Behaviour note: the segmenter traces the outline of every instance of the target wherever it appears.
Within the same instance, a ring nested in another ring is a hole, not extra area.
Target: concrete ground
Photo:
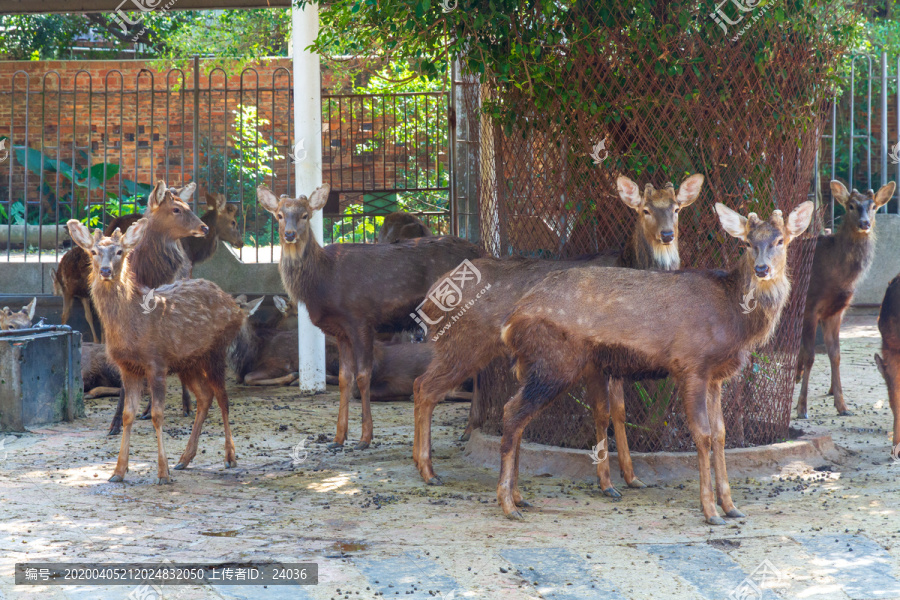
[[[749,516],[719,528],[703,524],[696,477],[641,490],[625,489],[618,503],[599,495],[597,486],[553,477],[523,478],[524,490],[531,504],[524,523],[505,520],[495,501],[496,472],[468,465],[457,437],[466,423],[467,404],[442,403],[435,415],[435,466],[446,482],[442,488],[424,486],[411,462],[412,404],[388,403],[373,406],[377,441],[370,450],[331,452],[324,447],[333,435],[337,406],[335,392],[300,399],[292,389],[229,388],[239,468],[223,470],[222,423],[216,410],[207,422],[196,461],[169,486],[154,485],[156,440],[149,420],[137,423],[132,439],[131,469],[124,484],[109,483],[120,440],[104,436],[115,404],[110,398],[86,401],[87,418],[6,439],[0,451],[0,597],[62,599],[159,598],[158,593],[129,586],[14,586],[15,562],[148,562],[301,561],[318,563],[319,585],[302,587],[176,586],[159,588],[164,598],[266,599],[427,598],[530,599],[723,599],[790,598],[839,599],[900,598],[900,516],[897,511],[900,465],[889,457],[891,416],[884,385],[870,358],[880,343],[873,314],[848,317],[843,330],[843,382],[853,417],[837,418],[827,391],[829,374],[826,357],[818,355],[812,377],[809,424],[830,429],[842,450],[839,461],[829,465],[796,463],[763,477],[731,480],[736,504]],[[191,421],[180,416],[177,382],[171,379],[165,437],[170,464],[174,464],[187,441]],[[359,404],[351,406],[351,441],[359,435]]]

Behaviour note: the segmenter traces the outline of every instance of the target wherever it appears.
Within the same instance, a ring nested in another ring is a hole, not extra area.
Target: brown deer
[[[81,369],[85,398],[94,398],[113,395],[120,395],[122,386],[121,377],[118,369],[108,356],[104,345],[95,343],[83,342],[81,349]]]
[[[279,200],[265,185],[258,188],[258,202],[277,218],[282,251],[279,268],[284,286],[293,302],[304,302],[313,324],[338,340],[340,359],[340,403],[336,437],[331,447],[342,447],[347,435],[350,396],[353,380],[359,386],[362,406],[362,434],[356,449],[364,449],[371,443],[373,435],[370,396],[375,330],[377,326],[405,321],[438,276],[464,260],[480,257],[481,251],[471,243],[456,237],[429,237],[389,244],[332,244],[322,248],[312,235],[309,220],[313,213],[324,208],[331,186],[319,186],[309,198],[302,196],[295,199],[283,195]]]
[[[206,201],[208,209],[200,219],[208,227],[208,233],[203,237],[187,237],[181,241],[186,255],[191,265],[190,275],[194,266],[207,260],[215,253],[220,239],[239,249],[243,246],[243,238],[236,219],[238,207],[233,204],[228,204],[223,194],[218,194],[214,196],[207,194]]]
[[[896,276],[889,284],[882,302],[878,322],[878,326],[882,339],[881,355],[876,353],[874,357],[877,366],[886,383],[888,390],[889,401],[894,420],[893,429],[893,445],[892,456],[897,457],[900,450],[900,276]]]
[[[61,318],[61,324],[65,325],[70,317],[74,299],[79,298],[82,304],[85,318],[89,326],[94,343],[99,343],[101,339],[95,328],[90,301],[89,275],[90,271],[90,256],[75,244],[61,257],[57,270],[50,269],[53,282],[53,295],[63,298],[63,310]],[[104,235],[110,236],[116,228],[123,232],[127,231],[128,227],[143,216],[140,214],[130,214],[114,218],[104,230]]]
[[[123,436],[117,463],[111,482],[122,482],[127,470],[131,430],[145,381],[149,382],[151,393],[151,418],[157,434],[158,448],[157,484],[170,483],[171,479],[163,441],[164,410],[167,372],[171,369],[189,386],[197,399],[197,410],[189,442],[175,469],[185,469],[196,453],[199,436],[214,394],[221,410],[225,434],[225,467],[236,466],[235,450],[229,423],[229,407],[225,384],[225,364],[227,348],[241,327],[243,314],[231,297],[214,284],[205,280],[185,280],[153,290],[155,302],[153,311],[145,314],[140,305],[152,289],[138,283],[136,274],[129,266],[130,257],[150,226],[149,220],[141,219],[123,235],[117,231],[105,238],[98,229],[93,235],[77,220],[69,220],[69,231],[74,241],[92,255],[91,294],[106,333],[106,353],[120,370],[126,399],[123,415]]]
[[[377,243],[395,243],[402,240],[433,236],[431,230],[416,216],[402,211],[398,211],[390,214],[385,217],[382,227],[378,234]]]
[[[183,237],[204,237],[209,229],[191,210],[186,202],[191,198],[196,186],[193,182],[180,189],[169,188],[165,182],[160,180],[149,195],[145,218],[147,218],[146,232],[134,248],[128,266],[134,274],[138,285],[153,288],[172,283],[177,280],[186,278],[190,273],[191,265],[180,242]],[[182,407],[184,416],[190,416],[191,402],[185,383],[182,384]],[[109,435],[118,435],[117,423],[122,423],[122,402],[113,417]],[[151,407],[149,403],[141,418],[149,417]]]
[[[876,211],[890,200],[896,187],[894,182],[887,183],[876,194],[870,189],[865,196],[854,189],[851,193],[840,181],[831,181],[832,196],[847,210],[842,222],[833,235],[820,235],[817,240],[804,312],[800,350],[797,361],[797,380],[802,382],[797,405],[797,418],[804,419],[808,417],[807,401],[809,375],[815,356],[815,336],[818,324],[822,323],[825,343],[831,366],[831,388],[828,393],[834,395],[834,405],[840,417],[850,415],[844,399],[840,378],[840,350],[839,333],[844,313],[851,302],[857,285],[871,265],[875,250],[875,223]]]
[[[20,311],[14,312],[8,307],[3,307],[0,311],[0,330],[15,330],[31,328],[36,306],[36,296],[30,303],[22,307]]]
[[[434,473],[431,456],[431,424],[434,408],[451,391],[486,367],[495,359],[506,355],[507,351],[500,338],[501,326],[519,299],[550,272],[588,265],[617,266],[636,269],[677,269],[680,264],[678,249],[678,217],[680,210],[694,202],[699,196],[704,178],[697,173],[684,180],[676,193],[671,183],[658,191],[649,183],[642,194],[638,185],[624,176],[618,178],[617,187],[621,200],[637,212],[637,219],[628,244],[620,255],[601,255],[580,260],[551,261],[516,257],[502,260],[487,258],[473,261],[473,265],[480,271],[482,284],[462,288],[458,304],[472,306],[434,341],[434,358],[426,372],[415,382],[415,424],[414,461],[423,479],[431,485],[441,485],[441,479]],[[626,484],[630,487],[640,488],[645,486],[634,474],[626,437],[623,382],[618,379],[608,383],[605,376],[591,373],[587,378],[588,395],[591,399],[598,443],[606,445],[610,412],[612,413],[619,462]],[[617,498],[620,494],[611,483],[608,461],[602,461],[597,471],[601,487],[606,495]],[[446,313],[431,300],[426,300],[422,308],[431,323],[440,323]],[[483,300],[475,298],[488,283],[490,287]],[[468,436],[471,427],[471,416],[464,438]],[[432,288],[427,297],[431,299],[437,290]]]
[[[239,384],[259,386],[276,385],[289,385],[297,379],[299,367],[298,346],[298,330],[296,325],[291,329],[280,329],[252,324],[250,318],[262,303],[264,296],[249,302],[239,297],[237,301],[246,317],[243,325],[228,353],[229,365],[235,373]]]
[[[718,202],[715,207],[724,230],[749,246],[737,264],[730,271],[706,270],[665,272],[589,267],[552,272],[519,301],[502,328],[501,337],[514,357],[521,388],[504,407],[501,448],[501,469],[497,497],[508,518],[523,519],[517,506],[523,503],[518,487],[518,457],[522,432],[535,414],[576,383],[587,369],[598,369],[614,377],[639,379],[669,376],[675,378],[698,454],[701,505],[708,524],[725,524],[716,509],[710,480],[710,450],[712,446],[717,500],[728,518],[744,517],[732,501],[725,465],[725,431],[721,403],[721,385],[740,371],[751,351],[765,343],[772,334],[790,294],[786,253],[789,243],[807,229],[815,207],[808,200],[793,210],[785,221],[777,209],[766,222],[751,213],[747,219]],[[752,291],[758,304],[748,315],[742,308],[742,303]]]

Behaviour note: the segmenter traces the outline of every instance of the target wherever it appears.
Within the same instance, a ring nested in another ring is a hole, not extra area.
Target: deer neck
[[[848,267],[848,271],[857,275],[856,280],[860,279],[870,267],[874,253],[876,240],[875,225],[874,219],[868,234],[861,233],[852,225],[845,220],[840,226],[834,235],[837,248],[837,258]]]
[[[127,326],[137,318],[137,311],[142,298],[140,294],[142,290],[136,283],[134,273],[129,269],[128,258],[126,258],[117,279],[111,282],[102,281],[92,270],[91,275],[91,295],[105,332],[108,332],[108,344],[113,344],[118,337],[116,332]]]
[[[754,261],[751,254],[747,251],[728,276],[732,283],[728,301],[730,309],[741,318],[746,339],[751,347],[762,345],[770,338],[774,331],[790,295],[791,285],[785,270],[779,276],[769,280],[759,280],[754,273]]]
[[[671,244],[663,245],[650,240],[639,225],[632,233],[632,237],[620,260],[622,266],[627,268],[642,269],[675,270],[680,269],[680,258],[677,237]]]
[[[171,238],[166,229],[159,226],[151,219],[147,231],[131,253],[130,266],[136,277],[137,284],[153,288],[172,283],[176,278],[187,262],[187,257],[178,239]]]
[[[332,260],[311,234],[306,244],[282,244],[282,255],[279,268],[284,286],[294,302],[302,302],[308,306],[314,298],[316,289],[329,270]]]

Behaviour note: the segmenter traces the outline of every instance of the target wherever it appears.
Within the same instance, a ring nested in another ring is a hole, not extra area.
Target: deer
[[[36,296],[33,300],[16,312],[13,312],[7,305],[0,310],[0,330],[18,330],[31,328],[35,312],[37,299]]]
[[[110,238],[97,229],[92,236],[85,226],[75,219],[68,221],[71,238],[92,256],[91,295],[106,333],[106,352],[121,374],[125,397],[122,439],[116,467],[109,482],[122,482],[128,469],[130,436],[145,381],[149,382],[151,397],[151,419],[157,435],[158,449],[157,484],[172,483],[163,438],[166,375],[171,368],[197,397],[197,408],[191,434],[185,450],[174,469],[185,469],[196,454],[199,437],[214,395],[222,414],[225,437],[225,468],[236,467],[236,455],[229,422],[229,406],[225,383],[226,350],[244,322],[244,315],[232,298],[213,283],[202,279],[183,280],[155,289],[156,309],[146,314],[141,308],[141,300],[152,289],[141,284],[128,262],[151,227],[150,219],[140,219],[124,234],[116,230]]]
[[[160,180],[150,193],[145,217],[147,221],[146,231],[132,251],[129,267],[134,273],[138,284],[153,289],[189,277],[191,265],[180,242],[183,237],[204,237],[210,229],[191,210],[187,203],[197,186],[192,182],[180,189],[169,188],[165,181]],[[122,422],[124,401],[118,407],[111,423],[110,435],[116,435],[120,432],[117,424]],[[182,416],[191,415],[191,402],[187,386],[182,384]],[[147,418],[150,414],[151,401],[140,418]]]
[[[442,485],[442,480],[434,472],[431,455],[431,424],[434,409],[446,394],[477,374],[497,358],[509,356],[500,336],[501,326],[519,299],[550,272],[591,265],[616,266],[625,268],[670,270],[679,268],[678,237],[678,217],[681,210],[697,200],[705,177],[696,173],[684,180],[676,191],[671,183],[658,190],[651,184],[646,184],[642,194],[639,185],[623,175],[617,179],[617,190],[621,201],[636,212],[637,218],[628,243],[619,255],[598,255],[577,259],[556,261],[517,257],[504,259],[486,258],[473,261],[473,265],[480,273],[482,281],[491,284],[483,300],[475,298],[483,288],[479,285],[462,287],[458,305],[472,305],[463,315],[434,340],[434,358],[423,375],[416,380],[414,394],[415,429],[413,459],[424,481],[430,485]],[[588,396],[591,400],[598,444],[606,447],[610,413],[612,414],[619,464],[627,486],[641,489],[646,485],[635,476],[626,438],[623,383],[621,379],[608,380],[602,373],[587,373],[586,380]],[[622,496],[611,482],[608,461],[600,461],[597,470],[598,480],[605,495],[615,498]],[[446,313],[430,299],[421,307],[429,323],[441,323]],[[472,428],[472,412],[463,440],[467,438]],[[436,287],[429,291],[427,298],[434,298],[439,291]]]
[[[81,347],[81,371],[85,398],[96,398],[104,396],[119,395],[122,391],[122,385],[121,376],[117,367],[107,356],[105,346],[101,344],[84,342]]]
[[[900,276],[897,276],[889,283],[882,302],[878,319],[878,326],[882,339],[881,354],[876,353],[874,357],[875,363],[887,386],[889,401],[894,420],[893,429],[893,443],[892,456],[896,458],[900,449]]]
[[[510,519],[524,519],[518,507],[525,504],[518,488],[518,457],[523,430],[536,414],[577,382],[587,368],[599,370],[613,377],[632,379],[674,377],[698,454],[701,505],[707,524],[724,525],[714,502],[710,474],[710,452],[712,448],[716,497],[727,518],[745,517],[732,500],[725,464],[725,429],[721,403],[721,385],[738,373],[748,360],[751,351],[765,344],[773,333],[789,297],[791,284],[787,274],[787,247],[809,227],[814,210],[813,202],[807,201],[797,206],[786,218],[776,209],[766,221],[751,212],[746,218],[719,202],[714,206],[724,231],[748,247],[731,270],[644,271],[590,266],[551,272],[519,300],[501,330],[501,337],[516,362],[519,391],[504,405],[502,422],[501,465],[497,496],[504,514]],[[746,314],[741,305],[752,291],[757,301],[756,308]],[[649,326],[639,325],[656,314],[671,317],[657,319]]]
[[[802,382],[796,409],[798,419],[808,419],[807,397],[810,372],[815,356],[815,335],[820,320],[831,367],[831,388],[828,392],[834,396],[834,406],[839,416],[851,415],[844,399],[840,376],[840,329],[844,313],[851,303],[856,287],[871,265],[875,251],[875,212],[889,201],[895,191],[895,182],[889,182],[874,193],[870,189],[865,196],[855,189],[850,193],[840,181],[831,181],[830,185],[833,197],[847,210],[842,222],[833,235],[821,235],[817,238],[802,324],[801,345],[797,361],[797,380]]]
[[[51,269],[54,296],[63,297],[63,310],[60,323],[64,325],[69,321],[73,304],[76,298],[81,301],[85,317],[91,332],[93,343],[99,343],[101,339],[96,330],[91,309],[88,277],[90,270],[90,256],[75,244],[61,257],[57,269]],[[116,228],[123,232],[143,215],[135,213],[118,217],[112,220],[104,230],[104,235],[111,235]]]
[[[298,330],[295,323],[293,329],[281,329],[256,325],[251,322],[250,318],[260,306],[264,297],[249,302],[240,297],[236,300],[245,314],[245,321],[228,354],[229,365],[235,373],[238,383],[256,386],[279,385],[289,385],[298,378],[299,365],[298,346]]]
[[[228,204],[224,195],[219,193],[214,196],[207,193],[206,202],[208,209],[200,219],[208,227],[208,233],[203,237],[186,237],[181,242],[190,265],[189,276],[192,276],[193,267],[209,259],[216,251],[220,239],[239,249],[243,246],[243,238],[236,219],[238,207],[232,204]]]
[[[433,236],[431,230],[416,216],[402,211],[398,211],[390,214],[385,217],[382,227],[378,234],[377,243],[395,243],[402,240]]]
[[[370,388],[376,327],[393,323],[408,322],[411,311],[419,303],[438,276],[465,260],[477,258],[483,253],[475,245],[453,236],[419,238],[391,244],[332,244],[322,248],[311,232],[309,221],[314,212],[322,210],[330,192],[330,185],[319,186],[310,196],[277,198],[265,185],[258,188],[258,203],[276,217],[282,250],[279,268],[283,284],[292,301],[305,304],[312,323],[325,333],[337,339],[340,358],[340,402],[336,435],[330,448],[342,447],[347,435],[351,389],[354,382],[359,386],[362,408],[362,431],[356,449],[366,449],[374,438],[370,401]]]

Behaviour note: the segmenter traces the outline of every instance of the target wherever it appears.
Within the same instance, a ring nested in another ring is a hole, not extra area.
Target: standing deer
[[[199,436],[214,394],[222,414],[225,436],[225,467],[236,467],[236,457],[229,421],[229,407],[225,384],[225,353],[241,326],[243,314],[231,297],[214,284],[205,280],[184,280],[155,289],[156,308],[148,314],[141,310],[141,300],[151,289],[137,282],[136,273],[129,268],[129,252],[136,248],[150,226],[149,220],[141,219],[123,235],[117,231],[105,238],[98,229],[93,235],[77,220],[69,220],[69,231],[74,241],[92,255],[91,294],[106,333],[107,354],[120,370],[126,399],[123,415],[123,435],[117,464],[111,482],[122,482],[128,467],[130,436],[145,380],[149,382],[151,394],[151,417],[157,435],[158,449],[157,484],[171,483],[163,436],[164,413],[167,372],[171,369],[190,387],[197,399],[197,410],[189,442],[175,469],[185,469],[196,453]]]
[[[203,237],[187,237],[181,241],[187,258],[191,264],[189,274],[192,274],[192,267],[209,259],[217,249],[219,238],[236,248],[241,248],[243,244],[243,238],[236,220],[238,210],[237,206],[228,204],[223,194],[217,194],[213,196],[208,194],[206,200],[208,209],[200,219],[208,227],[208,233]]]
[[[14,330],[31,328],[36,306],[36,296],[30,303],[23,307],[20,311],[14,312],[8,307],[3,307],[0,311],[0,330]]]
[[[875,212],[890,200],[895,188],[895,182],[886,183],[876,194],[871,190],[864,196],[854,189],[851,193],[840,181],[831,181],[832,196],[847,210],[842,222],[834,235],[820,235],[817,240],[804,312],[800,350],[797,362],[797,381],[803,379],[797,405],[797,418],[804,419],[808,417],[807,403],[809,375],[815,356],[815,338],[818,322],[822,321],[825,343],[831,366],[831,387],[829,394],[834,394],[834,404],[839,416],[851,415],[845,403],[840,378],[840,350],[839,333],[844,313],[852,300],[858,282],[862,279],[872,262],[875,250]]]
[[[276,197],[265,185],[258,188],[258,202],[277,218],[282,251],[279,268],[283,284],[291,299],[305,304],[312,322],[325,333],[337,339],[340,357],[340,403],[336,437],[331,447],[342,447],[347,435],[351,389],[354,379],[360,390],[362,407],[362,434],[356,449],[368,448],[373,436],[370,396],[375,330],[377,326],[405,321],[438,276],[463,261],[479,257],[482,252],[470,242],[452,236],[422,238],[391,244],[332,244],[322,248],[313,236],[309,224],[312,214],[324,207],[330,191],[330,185],[322,185],[308,198]]]
[[[890,405],[894,419],[893,430],[893,447],[892,456],[896,457],[900,448],[900,276],[896,276],[890,283],[883,299],[878,320],[878,326],[882,339],[881,355],[876,353],[874,357],[877,366],[887,385]]]
[[[618,178],[617,187],[621,200],[638,214],[634,229],[627,246],[619,256],[600,255],[586,260],[551,261],[535,259],[513,258],[501,260],[488,258],[472,261],[480,272],[482,281],[491,284],[490,290],[474,302],[483,285],[463,287],[458,305],[473,305],[434,342],[434,357],[428,369],[415,383],[415,424],[414,461],[423,479],[431,485],[440,485],[442,480],[434,473],[431,456],[431,422],[435,406],[451,391],[489,365],[494,359],[506,355],[507,351],[500,338],[501,327],[518,300],[550,272],[589,265],[625,267],[635,269],[677,269],[680,264],[678,249],[678,217],[680,210],[694,202],[699,196],[704,178],[697,173],[684,180],[676,193],[672,183],[658,190],[648,183],[642,195],[638,184],[623,176]],[[613,419],[619,464],[628,487],[640,488],[645,486],[634,474],[626,437],[623,381],[619,378],[609,382],[604,374],[587,373],[588,396],[591,400],[598,443],[606,445],[610,411]],[[606,495],[618,498],[620,494],[611,483],[608,460],[598,464],[597,472],[601,487]],[[428,299],[422,308],[431,323],[440,320],[446,313]],[[432,289],[426,297],[431,298],[436,290]],[[471,429],[471,415],[466,437]]]
[[[717,500],[728,518],[744,517],[732,501],[725,465],[725,430],[721,404],[721,385],[740,371],[752,350],[762,345],[771,337],[790,294],[786,253],[789,243],[807,229],[815,208],[808,200],[793,210],[785,222],[777,209],[766,222],[751,213],[747,219],[718,202],[715,207],[724,230],[749,246],[737,264],[730,271],[708,270],[664,272],[592,267],[570,269],[551,273],[517,303],[500,334],[515,359],[521,388],[504,407],[498,499],[507,518],[523,519],[517,505],[524,504],[518,488],[518,456],[523,431],[534,415],[579,381],[586,369],[598,369],[616,378],[675,378],[698,454],[701,505],[708,524],[725,524],[714,505],[710,475],[710,450],[712,446]],[[744,298],[753,291],[758,307],[747,315],[741,307]]]
[[[398,211],[390,214],[385,217],[382,227],[378,234],[377,243],[395,243],[402,240],[433,236],[430,230],[417,216],[402,211]]]

